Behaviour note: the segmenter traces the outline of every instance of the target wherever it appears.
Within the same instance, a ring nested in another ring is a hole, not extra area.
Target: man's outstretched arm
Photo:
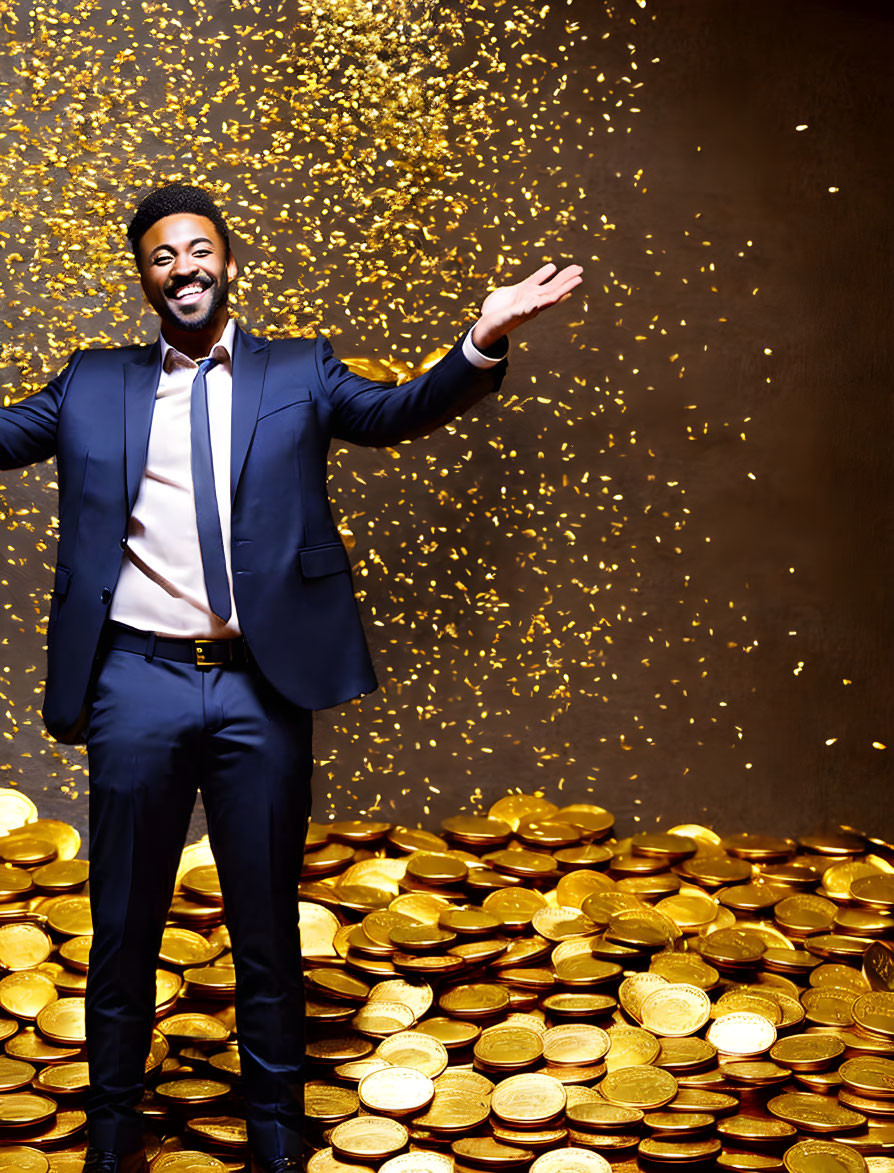
[[[516,285],[497,288],[484,300],[480,317],[471,331],[453,346],[446,356],[422,375],[398,386],[371,381],[356,375],[335,358],[327,341],[321,340],[318,349],[318,367],[334,412],[333,431],[335,437],[366,445],[389,445],[427,433],[458,415],[480,399],[498,389],[506,370],[505,353],[508,348],[505,336],[546,309],[567,299],[581,280],[581,267],[572,265],[557,273],[555,265],[547,265]]]
[[[0,468],[7,469],[20,467],[49,459],[56,454],[58,413],[70,379],[80,359],[80,351],[73,355],[64,369],[43,389],[12,406],[0,408]]]

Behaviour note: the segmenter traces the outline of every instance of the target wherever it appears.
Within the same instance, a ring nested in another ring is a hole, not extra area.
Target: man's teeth
[[[178,290],[175,295],[175,299],[181,299],[186,297],[200,294],[204,291],[204,287],[197,283],[195,283]]]

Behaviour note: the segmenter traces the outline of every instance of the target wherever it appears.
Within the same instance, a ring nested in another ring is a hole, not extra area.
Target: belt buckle
[[[226,662],[221,658],[212,658],[214,654],[207,650],[221,641],[205,640],[194,640],[194,644],[195,664],[197,668],[217,666],[221,666]]]

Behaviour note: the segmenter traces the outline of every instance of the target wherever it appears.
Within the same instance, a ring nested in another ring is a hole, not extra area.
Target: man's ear
[[[230,282],[234,281],[238,275],[239,269],[237,262],[234,255],[230,253],[227,263],[227,275]]]

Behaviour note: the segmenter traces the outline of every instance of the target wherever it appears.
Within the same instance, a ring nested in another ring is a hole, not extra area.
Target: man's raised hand
[[[479,319],[473,330],[472,341],[480,351],[492,346],[502,337],[537,315],[542,311],[567,299],[582,280],[582,268],[578,265],[570,265],[560,271],[550,262],[517,284],[496,288],[483,302]]]

